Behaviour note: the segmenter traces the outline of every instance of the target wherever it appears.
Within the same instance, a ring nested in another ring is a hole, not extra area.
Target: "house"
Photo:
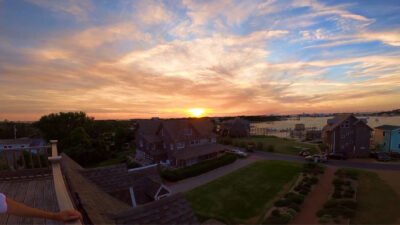
[[[380,149],[381,149],[386,152],[395,152],[400,153],[400,126],[384,125],[376,127],[375,128],[375,136],[374,140],[376,145],[379,145]]]
[[[23,137],[25,138],[9,139],[0,139],[0,150],[5,149],[28,148],[29,147],[45,146],[47,144],[45,140],[38,138],[31,138]]]
[[[304,137],[306,135],[306,131],[305,131],[306,129],[304,124],[295,124],[294,130],[291,131],[291,137],[295,137],[300,138]]]
[[[321,140],[322,135],[322,131],[321,130],[311,129],[310,130],[306,130],[306,140],[315,140],[313,141],[317,140]]]
[[[328,153],[339,153],[343,154],[347,157],[367,157],[369,154],[369,150],[371,134],[372,129],[367,125],[367,121],[364,119],[357,119],[354,115],[350,114],[340,114],[332,118],[327,120],[327,125],[325,125],[322,131],[323,133],[323,141],[328,147]]]
[[[249,136],[250,132],[250,123],[246,120],[236,117],[236,118],[229,120],[223,121],[219,124],[218,125],[218,132],[221,136],[240,137],[245,137]]]
[[[141,120],[137,121],[137,129],[135,133],[136,139],[136,156],[137,160],[147,163],[165,163],[175,167],[182,167],[189,166],[208,159],[215,157],[224,150],[224,146],[216,143],[217,141],[217,135],[213,132],[214,126],[212,122],[207,118],[201,118],[197,119],[185,119],[155,120]]]
[[[89,180],[97,185],[101,190],[134,207],[143,204],[162,199],[171,195],[171,190],[163,184],[156,165],[142,168],[138,168],[133,171],[128,171],[126,164],[118,164],[114,165],[88,169],[81,169],[80,172]]]

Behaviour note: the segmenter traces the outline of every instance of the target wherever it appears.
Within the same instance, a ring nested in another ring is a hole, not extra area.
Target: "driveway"
[[[331,160],[327,162],[326,161],[325,165],[330,166],[340,167],[355,168],[360,169],[381,170],[400,170],[400,164],[389,164],[391,163],[386,164],[382,163],[370,163],[354,162],[343,160]],[[280,154],[264,152],[256,152],[252,154],[254,155],[265,159],[273,159],[289,161],[300,162],[307,162],[303,157],[297,156]]]
[[[245,159],[240,159],[233,163],[216,169],[200,175],[195,177],[190,178],[173,183],[171,183],[167,184],[173,193],[182,192],[184,192],[212,181],[220,177],[230,173],[236,170],[246,166],[250,164],[259,160],[263,160],[264,158],[256,156],[257,155],[252,155]]]

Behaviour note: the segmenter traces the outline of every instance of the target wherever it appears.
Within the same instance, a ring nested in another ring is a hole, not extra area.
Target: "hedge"
[[[191,177],[199,175],[220,167],[223,166],[230,164],[236,161],[237,157],[236,155],[229,153],[215,159],[208,160],[197,164],[180,169],[172,170],[167,170],[161,169],[160,172],[162,177],[167,180],[172,181],[177,181]]]

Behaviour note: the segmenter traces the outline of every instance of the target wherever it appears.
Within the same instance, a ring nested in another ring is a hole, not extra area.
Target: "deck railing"
[[[51,157],[49,157],[52,167],[52,172],[56,195],[59,207],[60,210],[64,210],[73,209],[74,207],[72,200],[69,193],[66,185],[64,179],[61,169],[61,161],[60,163],[61,158],[58,154],[57,144],[57,140],[52,140],[50,141],[51,145],[51,150],[52,152]],[[76,222],[68,223],[68,225],[81,225],[83,224],[79,221]]]
[[[18,148],[6,149],[0,149],[0,179],[11,179],[28,177],[43,176],[49,176],[51,173],[50,167],[50,163],[48,159],[49,153],[51,146],[35,146],[33,147]]]

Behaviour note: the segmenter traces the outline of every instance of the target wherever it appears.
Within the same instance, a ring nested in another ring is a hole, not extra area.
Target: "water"
[[[270,122],[255,123],[251,123],[251,131],[250,131],[252,135],[272,135],[280,137],[288,137],[290,136],[289,132],[279,132],[282,130],[287,130],[294,129],[295,124],[301,124],[299,123],[305,124],[305,128],[311,128],[322,129],[326,124],[328,119],[334,118],[332,117],[302,117],[298,120],[286,120]],[[391,117],[356,117],[359,118],[363,118],[367,119],[368,125],[372,128],[382,125],[396,125],[400,126],[400,116],[393,116]],[[266,134],[266,129],[270,130]],[[277,131],[270,131],[275,129]]]

